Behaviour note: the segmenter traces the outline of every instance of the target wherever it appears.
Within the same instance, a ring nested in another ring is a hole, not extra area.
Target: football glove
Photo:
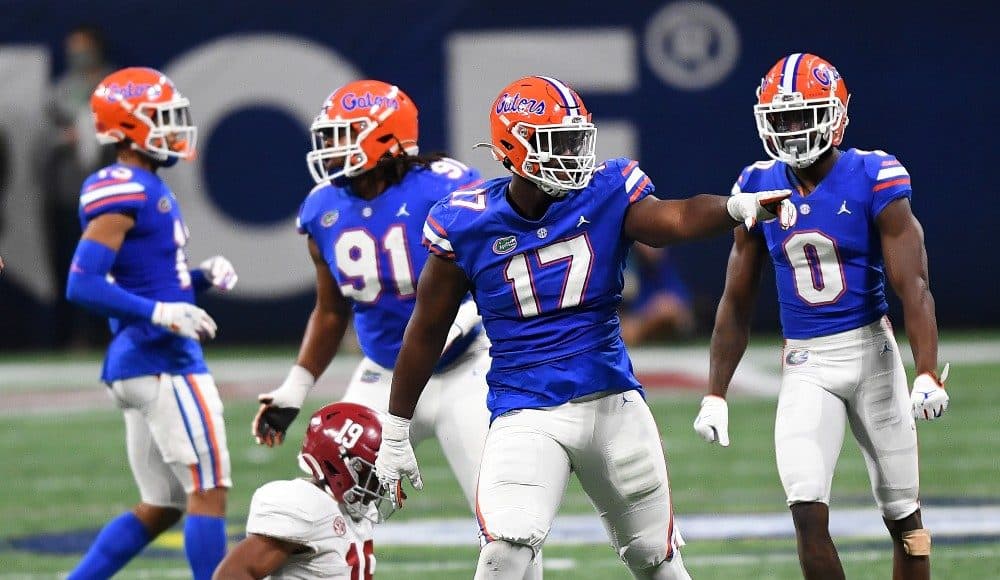
[[[949,403],[949,397],[944,387],[950,368],[950,363],[945,365],[940,380],[931,372],[922,373],[914,379],[913,388],[911,394],[911,401],[914,418],[932,421],[941,417],[948,407]]]
[[[409,437],[410,420],[389,414],[382,421],[382,441],[375,464],[375,470],[381,484],[388,493],[394,509],[401,508],[406,497],[402,488],[402,478],[406,476],[416,490],[421,490],[423,485],[414,453]]]
[[[788,200],[791,194],[791,190],[772,190],[753,193],[734,193],[727,201],[727,210],[734,220],[744,223],[749,231],[757,222],[778,218],[782,229],[788,229],[794,225],[797,218],[797,210],[793,203]]]
[[[223,292],[227,292],[233,289],[237,283],[238,279],[235,269],[229,260],[222,256],[215,256],[204,261],[200,264],[199,269],[214,288],[216,288]]]
[[[703,398],[700,410],[693,424],[695,431],[705,440],[710,443],[718,443],[724,447],[729,447],[728,422],[728,405],[724,398],[713,395],[708,395]]]
[[[216,336],[217,326],[215,322],[206,311],[192,304],[184,302],[156,302],[151,319],[152,323],[178,335],[196,340],[212,339]]]
[[[261,405],[252,422],[251,432],[258,444],[264,444],[271,447],[282,443],[288,428],[298,414],[306,396],[315,383],[315,379],[311,373],[303,367],[296,365],[291,368],[283,384],[271,392],[261,394],[257,397]]]

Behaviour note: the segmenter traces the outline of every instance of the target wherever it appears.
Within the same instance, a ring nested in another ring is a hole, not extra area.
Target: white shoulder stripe
[[[637,165],[631,172],[625,183],[625,188],[626,192],[631,192],[633,187],[646,175]]]
[[[434,245],[448,252],[454,252],[453,248],[450,241],[440,236],[425,222],[423,229],[424,236]]]
[[[742,191],[738,183],[734,183],[729,194],[734,195],[741,193],[742,193]]]
[[[81,197],[81,205],[87,205],[95,201],[109,196],[127,193],[136,193],[144,191],[144,187],[141,183],[131,182],[126,183],[111,185],[99,188],[84,194]]]
[[[881,180],[894,177],[909,176],[908,171],[902,166],[895,166],[881,169],[877,175],[876,180]]]

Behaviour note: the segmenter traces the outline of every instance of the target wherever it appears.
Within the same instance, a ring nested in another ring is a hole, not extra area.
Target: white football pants
[[[484,541],[502,540],[530,546],[537,551],[543,544],[562,499],[571,472],[575,472],[602,519],[617,553],[636,577],[646,577],[649,571],[673,557],[683,543],[674,524],[665,458],[657,426],[643,397],[635,390],[628,392],[587,397],[555,407],[512,411],[495,419],[487,436],[478,486],[477,511]]]
[[[885,518],[897,521],[919,509],[917,439],[905,373],[896,342],[887,319],[883,319],[851,331],[808,340],[786,340],[783,359],[783,379],[778,402],[775,435],[777,466],[789,505],[802,502],[818,502],[829,504],[833,473],[842,447],[845,424],[849,424],[866,462],[874,497]]]

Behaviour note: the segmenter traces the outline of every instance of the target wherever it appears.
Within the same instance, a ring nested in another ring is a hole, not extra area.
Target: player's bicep
[[[897,294],[901,294],[915,285],[926,285],[928,277],[927,259],[924,244],[923,229],[913,213],[908,199],[900,198],[888,204],[877,216],[876,220],[880,233],[883,254],[888,278]]]
[[[623,225],[623,231],[628,238],[656,247],[662,246],[658,239],[665,232],[671,232],[677,227],[676,220],[679,214],[671,209],[670,202],[664,201],[651,196],[647,196],[629,206],[626,212]]]
[[[316,291],[317,299],[316,306],[321,312],[345,316],[349,315],[349,303],[340,290],[339,286],[313,237],[309,235],[308,240],[309,252],[316,271]]]
[[[241,579],[248,577],[259,579],[270,575],[283,565],[291,555],[308,551],[308,548],[303,545],[259,534],[249,533],[246,538],[234,547],[220,564],[213,577],[216,580]]]
[[[463,299],[470,289],[470,283],[464,271],[452,260],[433,254],[428,257],[418,281],[416,305],[410,325],[438,329],[442,329],[446,333],[454,319]]]
[[[99,243],[117,252],[120,248],[127,233],[135,226],[135,219],[131,216],[119,213],[104,213],[90,220],[81,237]]]

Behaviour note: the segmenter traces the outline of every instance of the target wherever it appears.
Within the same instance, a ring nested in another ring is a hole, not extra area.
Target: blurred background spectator
[[[623,338],[629,346],[655,341],[661,341],[686,337],[694,331],[695,325],[690,293],[679,272],[668,248],[654,248],[637,242],[630,255],[623,294],[624,301],[620,314]]]
[[[44,197],[43,208],[45,228],[48,238],[48,265],[56,282],[56,302],[53,309],[53,346],[87,347],[104,341],[106,322],[74,307],[65,298],[65,286],[70,263],[81,233],[78,211],[80,186],[86,176],[114,160],[114,148],[97,145],[88,101],[95,87],[114,67],[107,61],[105,37],[98,28],[82,25],[72,30],[65,38],[63,45],[66,67],[65,71],[55,82],[51,101],[46,104],[46,119],[49,125],[44,127],[45,137],[39,141],[43,150],[38,157],[41,183]]]

